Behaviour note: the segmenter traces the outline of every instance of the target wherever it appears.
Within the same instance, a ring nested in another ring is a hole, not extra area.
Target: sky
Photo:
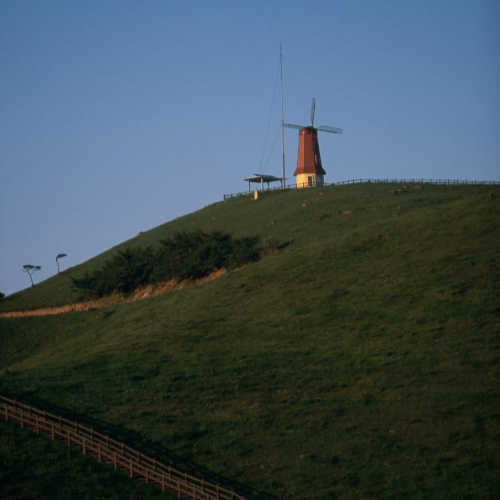
[[[155,226],[223,199],[223,194],[247,190],[243,177],[257,172],[281,176],[279,46],[284,50],[285,121],[308,125],[312,96],[316,98],[316,124],[344,128],[344,135],[319,134],[326,183],[353,178],[447,178],[500,180],[500,29],[500,1],[419,0],[236,1],[145,1],[113,0],[61,1],[1,0],[0,11],[0,291],[7,295],[31,285],[22,268],[24,264],[42,265],[34,281],[44,280],[56,273],[56,254],[67,253],[60,262],[63,268],[79,264],[117,244]],[[286,175],[292,184],[297,152],[297,130],[285,130]]]

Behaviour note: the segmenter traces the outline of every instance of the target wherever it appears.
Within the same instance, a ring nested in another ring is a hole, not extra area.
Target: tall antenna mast
[[[284,102],[283,79],[283,63],[282,46],[280,42],[280,71],[281,93],[281,135],[282,157],[282,188],[284,191],[286,187],[285,172],[285,161],[284,138]]]

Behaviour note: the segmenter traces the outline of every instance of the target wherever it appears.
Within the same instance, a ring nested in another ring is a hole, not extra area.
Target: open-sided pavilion
[[[268,190],[271,182],[275,182],[283,180],[282,178],[271,175],[263,174],[255,174],[244,178],[243,180],[248,182],[248,191],[251,192],[251,183],[261,184],[260,185],[261,192],[264,188],[264,184],[266,182]]]

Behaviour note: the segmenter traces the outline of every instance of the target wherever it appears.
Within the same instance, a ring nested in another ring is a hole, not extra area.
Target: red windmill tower
[[[299,138],[297,167],[294,173],[297,188],[317,186],[323,185],[325,172],[322,165],[317,134],[317,130],[337,134],[341,134],[343,130],[336,127],[324,126],[314,127],[315,103],[315,99],[313,97],[311,111],[311,126],[305,126],[289,123],[283,124],[289,128],[299,129]]]

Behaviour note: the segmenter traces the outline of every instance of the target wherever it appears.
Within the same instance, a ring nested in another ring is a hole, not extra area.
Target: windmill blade
[[[314,127],[314,119],[316,103],[315,97],[312,98],[311,115],[311,126]]]
[[[343,129],[335,127],[325,126],[320,126],[316,129],[318,130],[328,132],[330,133],[341,134],[343,133]]]
[[[288,128],[299,129],[305,128],[307,126],[301,125],[299,125],[291,123],[284,123],[284,126]]]

